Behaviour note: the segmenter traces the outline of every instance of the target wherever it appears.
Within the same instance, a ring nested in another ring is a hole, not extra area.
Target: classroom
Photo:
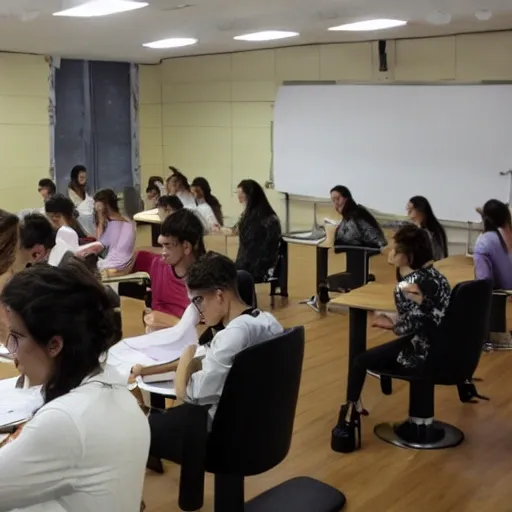
[[[0,8],[0,138],[4,141],[0,175],[0,512],[174,512],[183,511],[250,512],[449,512],[512,511],[507,427],[512,420],[512,154],[508,127],[512,112],[512,7],[501,0],[446,1],[344,0],[251,2],[196,0],[191,4],[167,0],[4,0]]]

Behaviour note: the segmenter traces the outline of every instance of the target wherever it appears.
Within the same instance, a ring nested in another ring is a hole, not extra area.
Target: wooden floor
[[[335,423],[340,403],[344,398],[347,370],[348,338],[348,314],[332,314],[322,317],[308,307],[296,303],[314,292],[315,261],[313,248],[290,247],[290,296],[288,305],[277,305],[274,314],[285,327],[304,324],[306,328],[306,350],[300,396],[291,451],[283,463],[272,471],[246,480],[246,498],[250,497],[293,476],[306,475],[317,478],[338,488],[346,494],[348,512],[453,512],[512,511],[512,373],[509,369],[512,364],[512,351],[483,354],[477,375],[485,380],[479,386],[480,393],[491,397],[491,401],[473,405],[460,403],[455,388],[436,388],[436,417],[460,427],[468,438],[460,447],[443,451],[427,452],[403,450],[384,443],[373,436],[373,427],[379,422],[404,419],[407,413],[408,386],[396,381],[393,396],[382,396],[378,381],[368,377],[363,394],[364,404],[371,414],[363,420],[363,445],[361,450],[349,455],[336,454],[330,450],[330,432]],[[169,463],[165,475],[147,474],[144,495],[148,512],[178,512],[177,499],[179,468]],[[141,333],[140,315],[141,303],[123,299],[123,321],[125,336]],[[373,271],[379,281],[393,281],[393,270],[382,257],[373,258]],[[368,337],[370,347],[390,339],[388,334],[369,328]],[[259,306],[264,309],[269,308],[268,287],[262,285],[258,290]],[[212,479],[208,476],[204,510],[212,511]],[[331,256],[330,271],[343,270],[343,256]],[[1,375],[7,376],[7,370],[0,368]]]

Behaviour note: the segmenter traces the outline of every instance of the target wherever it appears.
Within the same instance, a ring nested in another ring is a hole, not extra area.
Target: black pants
[[[376,373],[384,372],[402,376],[418,375],[418,368],[407,368],[397,362],[397,358],[399,354],[407,345],[411,343],[410,337],[404,337],[384,344],[368,350],[357,356],[350,370],[347,394],[348,400],[355,403],[360,397],[363,388],[367,369]]]

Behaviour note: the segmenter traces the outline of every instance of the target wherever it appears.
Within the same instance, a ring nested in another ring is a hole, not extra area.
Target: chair
[[[374,432],[381,439],[397,446],[419,449],[436,449],[458,446],[464,439],[464,433],[456,427],[434,419],[434,393],[435,385],[443,385],[454,386],[459,385],[471,379],[478,364],[488,330],[492,292],[492,285],[491,281],[478,280],[460,283],[453,289],[449,308],[440,326],[439,333],[433,341],[423,373],[413,378],[386,372],[379,372],[381,376],[405,380],[410,383],[409,409],[409,418],[404,422],[396,424],[383,423],[375,427]]]
[[[490,323],[489,336],[484,348],[488,351],[495,350],[512,350],[512,343],[510,342],[501,343],[492,339],[492,333],[500,333],[507,334],[507,327],[506,310],[508,298],[512,295],[512,291],[508,290],[493,290],[492,301]]]
[[[227,378],[208,440],[204,448],[204,460],[197,459],[190,461],[185,447],[181,469],[180,494],[179,505],[182,510],[197,510],[203,506],[204,470],[214,474],[215,483],[214,512],[281,512],[289,510],[295,512],[337,512],[344,506],[345,498],[341,492],[316,480],[303,477],[289,480],[269,490],[246,503],[244,499],[244,477],[263,473],[278,465],[286,456],[290,447],[301,376],[304,350],[304,327],[295,327],[272,339],[244,350],[236,358]],[[197,444],[191,439],[195,449],[197,455]]]
[[[288,245],[282,238],[279,245],[277,262],[271,273],[271,277],[267,278],[270,284],[271,307],[275,307],[275,296],[280,296],[284,298],[288,298]]]
[[[132,186],[124,187],[123,195],[124,203],[124,211],[127,217],[133,219],[134,215],[144,210],[144,204],[142,199],[138,191]]]

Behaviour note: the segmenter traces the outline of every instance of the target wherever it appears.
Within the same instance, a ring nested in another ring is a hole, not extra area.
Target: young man
[[[49,220],[43,215],[34,213],[26,215],[20,224],[20,229],[19,233],[20,239],[21,262],[25,265],[46,261],[55,266],[59,264],[61,258],[58,258],[57,251],[55,251],[56,245],[56,237],[55,232]]]
[[[224,328],[216,333],[210,344],[206,346],[205,358],[201,361],[195,357],[197,345],[192,345],[186,348],[179,361],[175,382],[176,396],[184,401],[183,405],[169,409],[164,413],[149,416],[151,431],[151,456],[179,462],[185,435],[190,428],[200,433],[203,427],[205,435],[207,427],[203,415],[197,415],[199,425],[191,425],[190,422],[195,415],[193,409],[199,406],[207,408],[210,426],[216,411],[226,379],[235,358],[242,350],[265,341],[283,332],[283,328],[271,314],[251,308],[240,298],[237,288],[237,273],[235,265],[228,257],[217,253],[209,252],[189,269],[187,281],[192,303],[208,326],[217,326],[221,324]]]
[[[40,180],[38,184],[38,190],[44,202],[45,202],[54,195],[56,194],[56,187],[54,183],[51,179],[46,178]]]
[[[186,209],[181,209],[166,218],[161,227],[161,232],[158,241],[162,248],[161,255],[146,251],[139,251],[136,256],[133,272],[147,272],[151,277],[152,311],[145,316],[144,320],[148,331],[152,331],[172,326],[176,324],[183,314],[189,303],[185,280],[190,267],[205,251],[203,236],[203,228],[201,222],[194,213]]]

